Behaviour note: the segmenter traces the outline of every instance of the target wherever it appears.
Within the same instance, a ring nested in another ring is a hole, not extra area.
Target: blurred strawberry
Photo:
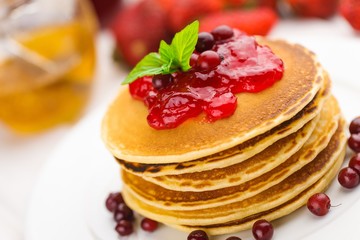
[[[327,18],[333,16],[336,12],[338,4],[338,0],[286,0],[287,2],[291,7],[295,13],[296,14],[303,17],[312,17]]]
[[[223,9],[223,1],[217,0],[195,0],[197,1],[189,0],[178,0],[173,2],[172,6],[169,11],[168,14],[169,27],[174,33],[179,31],[188,24],[197,19],[209,13],[217,12]]]
[[[246,6],[246,2],[249,0],[222,0],[224,1],[224,5],[229,8],[243,7]]]
[[[277,5],[278,1],[276,0],[258,0],[258,6],[263,7],[268,7],[276,10],[277,9]]]
[[[170,10],[176,1],[177,0],[154,0],[156,4],[160,6],[163,10],[167,12],[168,11]]]
[[[273,9],[277,9],[277,0],[222,0],[224,1],[224,5],[230,8],[251,8],[264,7],[268,7]]]
[[[168,40],[169,37],[165,27],[166,21],[165,14],[161,7],[153,0],[145,0],[123,8],[121,10],[115,18],[111,25],[111,30],[114,34],[118,53],[130,66],[134,66],[140,60],[148,53],[153,51],[157,51],[161,40]]]
[[[269,8],[257,8],[253,9],[245,10],[244,9],[222,12],[210,14],[200,20],[200,31],[205,31],[209,32],[219,25],[227,25],[233,28],[236,28],[240,30],[245,32],[250,35],[266,35],[276,23],[278,19],[278,17],[275,11]]]
[[[360,31],[360,1],[358,0],[340,0],[340,2],[339,9],[341,14],[350,24],[354,29]]]

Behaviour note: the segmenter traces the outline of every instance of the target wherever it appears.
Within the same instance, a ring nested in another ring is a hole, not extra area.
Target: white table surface
[[[18,240],[23,239],[23,233],[28,204],[28,200],[30,197],[34,186],[43,166],[55,147],[69,131],[77,125],[68,126],[62,126],[45,133],[33,136],[25,137],[15,136],[0,126],[0,240]],[[271,33],[270,37],[278,37],[285,38],[294,42],[299,42],[309,47],[316,52],[320,60],[330,73],[331,77],[340,78],[342,76],[332,76],[332,69],[334,65],[333,57],[342,56],[341,61],[349,60],[349,67],[356,67],[360,61],[360,52],[354,53],[350,49],[346,49],[346,43],[356,41],[360,43],[359,35],[354,33],[347,23],[339,17],[327,21],[321,20],[291,20],[281,21]],[[94,109],[102,103],[110,101],[116,92],[121,80],[124,75],[124,71],[117,69],[111,59],[113,41],[109,35],[102,33],[98,39],[98,65],[95,84],[93,94],[89,105],[83,117],[85,117]],[[311,39],[316,38],[323,38],[326,45],[326,38],[338,38],[345,44],[342,46],[331,46],[331,48],[325,48],[321,46],[312,45]]]

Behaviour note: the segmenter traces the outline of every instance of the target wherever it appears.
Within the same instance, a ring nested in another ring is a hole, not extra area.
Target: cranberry
[[[208,50],[209,51],[202,52],[199,56],[197,62],[197,66],[202,70],[209,70],[213,69],[219,65],[221,61],[221,59],[218,53],[214,51]]]
[[[134,215],[132,210],[124,203],[120,203],[117,207],[114,213],[114,219],[117,223],[118,222],[122,220],[132,220],[134,219]]]
[[[212,49],[213,45],[214,47],[215,42],[214,38],[212,34],[207,32],[202,32],[198,34],[198,40],[196,46],[196,51],[200,52],[204,52],[204,51]]]
[[[257,221],[253,224],[252,231],[253,235],[256,240],[268,240],[272,239],[273,233],[274,232],[273,227],[271,223],[263,219]]]
[[[350,133],[352,134],[356,133],[360,133],[360,116],[356,118],[351,121],[349,128]]]
[[[216,41],[223,40],[230,38],[234,35],[234,32],[232,28],[226,25],[221,25],[212,30],[211,33]]]
[[[350,167],[346,167],[341,170],[338,175],[338,180],[341,185],[346,188],[350,189],[356,187],[360,182],[360,178],[358,173],[357,172],[357,171]]]
[[[360,176],[360,153],[358,153],[352,157],[349,162],[349,167],[350,167],[356,171],[357,171],[357,172]]]
[[[348,145],[352,150],[356,152],[360,152],[360,133],[355,133],[357,134],[351,134],[350,138],[348,140]]]
[[[193,53],[191,56],[190,61],[190,65],[191,67],[195,67],[197,62],[197,60],[199,56],[199,54]]]
[[[315,215],[318,216],[323,216],[327,214],[328,213],[331,206],[330,201],[330,199],[326,194],[322,193],[316,193],[309,198],[307,204],[308,209]]]
[[[171,84],[172,80],[172,76],[170,74],[164,75],[160,75],[162,74],[153,76],[152,80],[152,84],[155,89],[160,90],[166,87],[170,84]]]
[[[205,231],[201,230],[195,230],[193,231],[188,235],[187,240],[209,240],[208,236]]]
[[[120,203],[124,203],[124,201],[121,193],[119,192],[115,192],[117,193],[110,193],[106,200],[105,205],[106,203],[106,208],[111,212],[115,212],[115,211],[117,207]]]
[[[142,218],[141,224],[141,228],[146,231],[151,232],[155,231],[156,230],[158,226],[158,222],[148,218],[144,218],[143,220]]]
[[[115,228],[116,232],[122,236],[126,236],[131,234],[133,231],[133,226],[132,222],[131,222],[127,220],[123,220],[119,221]]]
[[[231,237],[226,238],[226,240],[241,240],[241,238],[235,236],[231,236]]]

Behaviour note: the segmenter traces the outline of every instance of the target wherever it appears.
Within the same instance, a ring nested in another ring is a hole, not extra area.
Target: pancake
[[[126,184],[123,191],[125,200],[130,207],[141,214],[145,216],[170,225],[182,225],[193,226],[197,228],[201,226],[223,224],[241,219],[270,210],[285,204],[291,200],[302,195],[300,194],[310,188],[312,192],[317,191],[316,187],[311,187],[319,181],[324,182],[321,188],[325,188],[337,170],[343,161],[344,149],[346,142],[346,137],[344,133],[344,121],[341,121],[338,129],[325,149],[311,162],[288,177],[283,181],[276,185],[250,198],[229,204],[224,204],[218,207],[198,210],[186,211],[169,211],[149,205],[136,197]],[[326,173],[331,173],[331,178],[326,177]]]
[[[121,91],[109,108],[103,120],[102,127],[102,137],[107,147],[114,156],[125,161],[144,163],[168,163],[189,161],[213,154],[231,148],[268,131],[293,117],[311,101],[322,86],[325,76],[322,68],[312,53],[300,45],[293,45],[283,41],[262,40],[264,44],[268,45],[276,55],[280,57],[285,63],[285,71],[282,79],[269,88],[256,94],[248,93],[242,93],[237,95],[238,108],[231,117],[208,124],[203,115],[185,122],[177,128],[159,131],[149,127],[146,118],[148,111],[142,102],[132,99],[126,87]]]
[[[306,124],[303,128],[292,134],[276,142],[260,153],[243,162],[226,167],[212,169],[206,171],[175,175],[170,175],[158,177],[149,177],[143,176],[144,179],[163,187],[171,190],[192,191],[199,191],[219,189],[232,186],[238,185],[261,175],[269,171],[283,162],[296,152],[304,145],[305,141],[308,141],[304,148],[312,145],[316,146],[316,141],[320,141],[321,130],[329,131],[329,137],[336,128],[336,123],[340,116],[340,109],[333,95],[326,103],[321,114],[319,123],[312,138],[309,138],[318,122],[318,117]],[[327,128],[319,125],[327,123]]]
[[[325,76],[326,76],[324,85],[311,102],[303,109],[291,119],[279,125],[267,132],[253,138],[232,148],[198,159],[187,162],[160,164],[145,164],[129,162],[117,159],[118,161],[124,169],[134,174],[152,177],[168,175],[175,175],[210,170],[216,168],[229,166],[243,161],[251,157],[260,152],[278,140],[283,138],[297,131],[317,115],[318,115],[325,101],[329,95],[330,81],[326,73]]]
[[[318,116],[296,132],[276,142],[262,152],[261,152],[247,160],[224,168],[217,168],[200,172],[188,173],[176,175],[170,175],[155,177],[150,177],[142,176],[145,180],[171,190],[192,191],[206,191],[220,189],[231,186],[235,186],[255,178],[266,172],[285,161],[292,155],[300,149],[309,138],[319,120],[319,116]],[[236,158],[236,155],[232,157]]]
[[[334,98],[331,98],[323,111],[323,119],[320,118],[319,123],[312,135],[305,145],[297,152],[281,164],[275,167],[272,166],[271,162],[266,163],[266,158],[260,168],[261,175],[258,177],[236,186],[226,187],[215,190],[198,192],[184,191],[180,188],[177,191],[166,189],[143,179],[143,178],[124,171],[122,173],[123,180],[125,184],[134,195],[145,203],[161,209],[172,210],[194,210],[215,207],[243,200],[251,197],[277,184],[313,160],[317,155],[321,151],[327,146],[334,132],[338,128],[338,133],[344,129],[337,127],[337,123],[340,116],[340,111]],[[270,171],[266,172],[266,165],[269,165]],[[239,175],[246,174],[240,172]],[[259,154],[260,158],[263,154]]]
[[[222,224],[218,224],[203,226],[194,226],[178,225],[174,224],[169,226],[183,231],[188,232],[199,229],[206,231],[209,235],[216,235],[232,233],[237,232],[251,228],[255,221],[262,219],[266,219],[267,221],[271,221],[287,215],[301,207],[306,204],[308,199],[314,194],[316,193],[325,191],[338,172],[342,165],[346,150],[346,148],[344,148],[338,159],[329,171],[313,185],[289,201],[281,205],[270,210],[258,213],[238,220],[227,222]]]

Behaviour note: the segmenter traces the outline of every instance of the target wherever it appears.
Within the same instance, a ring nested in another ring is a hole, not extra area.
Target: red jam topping
[[[282,60],[275,55],[269,47],[259,45],[254,38],[247,35],[241,32],[234,30],[234,35],[230,38],[216,42],[211,49],[200,53],[195,51],[191,59],[191,64],[192,68],[187,72],[177,72],[168,77],[167,83],[161,89],[161,85],[155,89],[152,82],[153,77],[142,77],[130,84],[130,93],[135,98],[143,101],[150,111],[147,120],[150,126],[156,129],[167,129],[176,127],[189,118],[195,117],[204,112],[209,121],[214,121],[231,116],[237,108],[237,99],[235,94],[246,92],[256,93],[269,87],[282,78],[284,69]]]

